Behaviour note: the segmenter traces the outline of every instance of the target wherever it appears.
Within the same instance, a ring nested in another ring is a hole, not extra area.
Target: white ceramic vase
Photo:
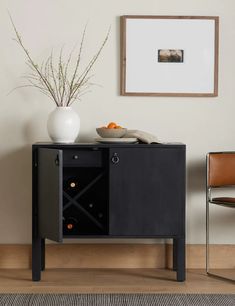
[[[47,123],[47,127],[48,133],[52,141],[56,143],[74,143],[79,133],[80,127],[80,118],[78,114],[70,107],[56,107],[56,109],[52,111],[49,115]]]

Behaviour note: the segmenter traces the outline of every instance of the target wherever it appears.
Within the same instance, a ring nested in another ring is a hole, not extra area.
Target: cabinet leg
[[[41,238],[37,237],[38,238],[33,238],[32,243],[32,280],[35,281],[40,281],[41,277]]]
[[[177,239],[174,238],[173,241],[173,270],[176,271],[177,271]]]
[[[45,239],[43,239],[45,238],[41,239],[41,271],[44,271],[45,269]]]
[[[185,238],[178,238],[177,241],[177,249],[176,254],[177,260],[176,258],[177,266],[177,281],[185,281]]]

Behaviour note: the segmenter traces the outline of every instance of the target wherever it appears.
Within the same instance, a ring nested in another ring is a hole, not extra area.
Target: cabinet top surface
[[[130,148],[134,147],[135,148],[186,148],[185,144],[181,143],[163,143],[159,144],[155,143],[150,144],[138,143],[133,144],[121,143],[104,143],[106,144],[98,143],[81,143],[63,144],[47,142],[38,142],[34,144],[33,143],[33,147],[40,148],[55,148],[59,149],[80,148],[91,148],[95,147],[104,148],[120,147]]]

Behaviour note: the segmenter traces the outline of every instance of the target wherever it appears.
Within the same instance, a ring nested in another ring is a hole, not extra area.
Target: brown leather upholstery
[[[233,153],[210,153],[208,157],[208,186],[210,187],[214,187],[230,185],[235,185],[235,152]]]
[[[216,204],[228,207],[235,207],[235,198],[229,197],[218,197],[216,198],[211,198],[213,199],[209,202]]]

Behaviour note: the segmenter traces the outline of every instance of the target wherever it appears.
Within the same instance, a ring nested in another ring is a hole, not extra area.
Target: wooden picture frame
[[[219,36],[219,16],[149,16],[127,15],[121,17],[121,74],[120,87],[121,95],[130,96],[156,96],[201,97],[214,97],[218,96],[218,58]]]

